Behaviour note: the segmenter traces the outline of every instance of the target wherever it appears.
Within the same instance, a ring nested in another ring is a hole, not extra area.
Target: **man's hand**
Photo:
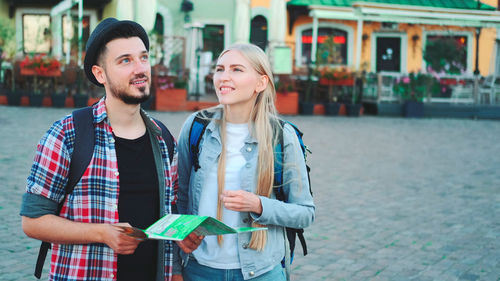
[[[102,237],[102,241],[111,248],[118,254],[126,255],[133,254],[139,243],[143,241],[143,240],[126,235],[123,230],[119,226],[131,226],[127,223],[119,223],[113,225],[109,224],[107,225],[103,225]]]
[[[252,212],[261,215],[262,213],[262,207],[260,197],[253,193],[242,190],[224,190],[221,195],[220,198],[226,209],[234,211],[243,212]]]
[[[192,252],[197,249],[197,248],[201,243],[204,237],[203,235],[199,236],[192,232],[185,239],[181,241],[176,241],[178,245],[184,252],[188,254]]]

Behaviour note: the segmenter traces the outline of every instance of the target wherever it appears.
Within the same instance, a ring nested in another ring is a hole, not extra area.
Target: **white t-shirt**
[[[228,234],[223,236],[223,243],[220,247],[217,241],[217,236],[206,236],[198,248],[192,253],[196,259],[200,264],[214,268],[221,269],[234,269],[241,268],[239,260],[237,242],[237,234]],[[249,135],[248,124],[238,124],[226,123],[226,163],[225,186],[225,190],[240,190],[240,172],[246,162],[240,150],[244,145],[244,140]],[[204,216],[211,216],[216,218],[217,210],[218,187],[217,182],[217,165],[213,165],[207,175],[206,180],[203,186],[199,206],[199,215]],[[223,222],[232,227],[238,227],[243,226],[240,222],[243,220],[240,212],[228,210],[223,208]]]

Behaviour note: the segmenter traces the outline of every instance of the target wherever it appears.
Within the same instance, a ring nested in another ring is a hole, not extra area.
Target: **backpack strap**
[[[59,215],[66,199],[69,193],[71,194],[75,186],[83,175],[91,160],[93,153],[95,141],[95,137],[93,121],[93,107],[85,107],[72,112],[73,118],[75,135],[73,149],[73,153],[71,157],[70,166],[68,174],[68,181],[65,190],[65,194],[63,200],[59,203],[56,215]],[[41,244],[35,268],[34,276],[40,280],[43,267],[48,250],[51,248],[51,244],[43,241]]]
[[[154,118],[153,119],[158,125],[161,129],[162,137],[166,143],[168,151],[169,158],[169,162],[172,163],[174,155],[174,142],[173,137],[170,132],[164,124],[160,121]]]
[[[273,190],[277,199],[286,203],[287,199],[284,192],[283,183],[283,179],[284,149],[284,144],[283,129],[280,130],[278,130],[278,143],[275,145],[274,150],[275,161],[274,162],[274,177]],[[302,229],[288,228],[287,226],[286,231],[286,235],[289,243],[290,249],[290,262],[283,260],[281,265],[286,268],[287,265],[293,261],[296,238],[297,236],[301,244],[303,250],[304,256],[307,255],[307,247],[304,235],[303,236],[304,230]],[[294,130],[296,134],[303,153],[305,159],[307,149],[304,144],[302,140],[303,133],[293,124],[285,120],[279,119],[280,124],[282,129],[286,124],[290,124]],[[309,167],[306,165],[306,166],[309,178]]]
[[[195,172],[200,168],[199,161],[198,156],[199,158],[199,146],[203,135],[205,131],[208,124],[209,124],[214,113],[205,110],[197,113],[194,118],[189,132],[189,146],[192,166],[194,167]]]

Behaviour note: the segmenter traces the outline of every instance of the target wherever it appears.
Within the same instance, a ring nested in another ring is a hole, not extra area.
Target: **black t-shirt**
[[[159,219],[159,193],[158,180],[151,143],[148,133],[147,132],[142,137],[132,140],[120,138],[115,136],[115,144],[118,164],[120,187],[118,205],[119,222],[128,222],[132,226],[145,229]],[[155,280],[157,265],[157,252],[158,242],[155,240],[147,240],[140,243],[135,252],[131,255],[118,255],[118,266],[117,277],[119,281],[132,280]]]

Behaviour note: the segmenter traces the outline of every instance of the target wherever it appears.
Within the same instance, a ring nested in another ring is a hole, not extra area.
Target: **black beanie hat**
[[[90,81],[98,86],[103,87],[103,85],[98,82],[92,72],[92,66],[96,64],[97,56],[101,49],[110,41],[118,38],[139,37],[143,42],[147,50],[149,51],[149,40],[146,32],[142,26],[135,22],[127,20],[120,21],[114,18],[107,18],[100,22],[89,37],[86,46],[86,53],[84,61],[84,71]],[[126,36],[117,36],[112,34],[121,31],[127,31]]]

